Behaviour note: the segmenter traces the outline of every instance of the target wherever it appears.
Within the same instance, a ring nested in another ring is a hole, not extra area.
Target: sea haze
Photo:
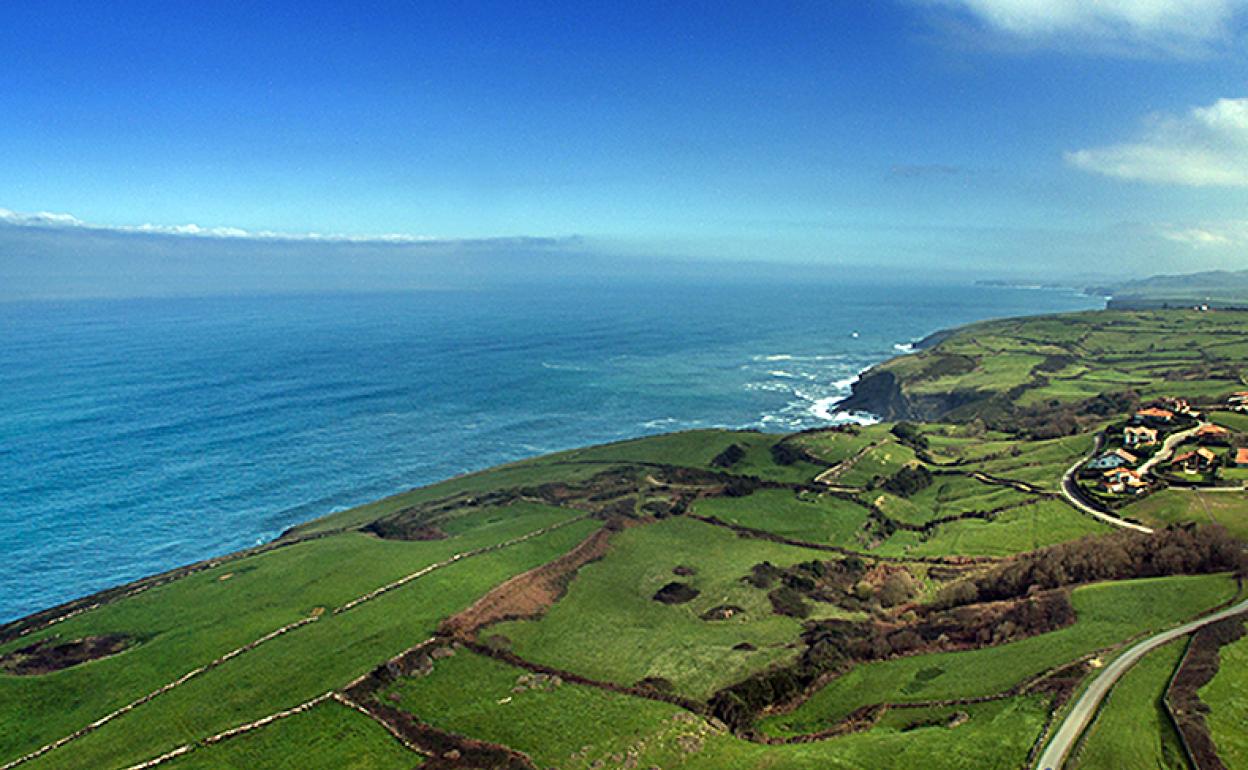
[[[0,622],[124,581],[264,541],[299,522],[445,477],[553,450],[684,428],[726,426],[788,432],[845,418],[831,408],[858,372],[936,329],[983,318],[1093,307],[1097,301],[1063,292],[981,287],[849,286],[796,284],[548,286],[472,292],[0,303],[0,582]]]

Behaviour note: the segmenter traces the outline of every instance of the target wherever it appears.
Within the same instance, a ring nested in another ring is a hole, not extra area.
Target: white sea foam
[[[855,374],[853,376],[834,381],[831,385],[842,393],[849,391],[854,383],[858,380],[859,375]]]
[[[674,418],[661,418],[648,421],[642,423],[642,426],[648,429],[654,429],[667,428],[677,424],[679,421]]]
[[[879,418],[874,415],[863,412],[839,411],[835,413],[833,420],[839,423],[853,423],[861,425],[871,425],[880,422]]]
[[[842,400],[840,396],[828,396],[814,401],[809,410],[814,416],[822,420],[831,421],[835,419],[835,414],[832,410],[837,403]]]
[[[797,375],[787,371],[781,370],[772,370],[768,372],[771,376],[785,378],[795,378]]]
[[[787,354],[775,354],[771,355],[765,355],[760,357],[756,357],[756,360],[769,361],[786,361],[793,360],[794,356]]]

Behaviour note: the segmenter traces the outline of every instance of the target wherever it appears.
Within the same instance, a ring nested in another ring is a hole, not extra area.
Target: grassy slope
[[[309,711],[275,722],[250,733],[207,747],[202,747],[163,766],[173,770],[252,770],[256,768],[267,770],[409,770],[418,765],[419,759],[376,723],[360,713],[332,701],[317,706]]]
[[[1165,690],[1186,648],[1187,639],[1180,639],[1152,652],[1127,673],[1115,686],[1084,738],[1084,742],[1070,762],[1071,767],[1092,770],[1112,768],[1119,770],[1187,770],[1188,766],[1179,737],[1162,703]]]
[[[219,567],[82,615],[27,638],[7,644],[1,651],[53,636],[65,639],[112,632],[130,633],[147,641],[117,656],[42,677],[0,676],[0,722],[7,726],[0,734],[0,758],[13,755],[53,740],[223,654],[322,607],[331,608],[454,553],[513,538],[571,517],[573,512],[530,504],[476,514],[471,533],[441,541],[418,543],[391,542],[354,534],[312,541]],[[71,691],[73,699],[61,697]]]
[[[1077,512],[1061,501],[1042,501],[1003,512],[991,521],[975,519],[962,520],[941,525],[930,538],[924,539],[912,532],[897,532],[875,551],[881,555],[905,557],[942,556],[952,553],[979,556],[1005,556],[1109,531],[1109,527]]]
[[[1227,577],[1215,575],[1156,579],[1097,584],[1076,589],[1072,598],[1080,620],[1065,629],[1005,645],[973,651],[909,657],[861,666],[828,684],[792,713],[763,720],[766,731],[778,735],[818,731],[862,706],[882,702],[909,702],[984,695],[1001,692],[1033,675],[1148,630],[1159,629],[1196,614],[1235,595],[1235,583]]]
[[[965,327],[927,351],[893,360],[875,369],[896,374],[907,394],[938,394],[970,389],[1002,394],[1018,386],[1028,386],[1014,401],[1021,405],[1043,404],[1050,400],[1075,401],[1106,391],[1133,388],[1146,395],[1162,395],[1177,390],[1189,397],[1216,397],[1236,388],[1248,351],[1248,313],[1199,313],[1178,310],[1145,312],[1103,311],[992,321]],[[1059,368],[1045,373],[1034,368],[1048,355],[1071,357]],[[969,373],[947,365],[954,360],[974,362]]]
[[[1229,768],[1248,768],[1248,733],[1244,730],[1248,722],[1248,636],[1220,649],[1219,671],[1213,680],[1199,691],[1199,697],[1211,709],[1206,718],[1220,757]]]
[[[861,505],[830,495],[816,495],[785,490],[761,490],[745,497],[704,499],[696,502],[694,512],[744,526],[771,532],[787,537],[809,542],[851,548],[861,547],[860,537],[868,516],[867,510]]]
[[[1174,488],[1161,491],[1123,509],[1123,515],[1135,518],[1148,525],[1159,526],[1182,522],[1215,523],[1220,524],[1241,539],[1248,540],[1248,496],[1239,492],[1208,492],[1191,489]]]
[[[501,624],[490,631],[508,637],[517,653],[529,659],[591,677],[627,684],[652,676],[670,679],[681,693],[700,698],[748,673],[794,655],[788,644],[798,637],[800,621],[773,613],[765,592],[742,583],[751,565],[767,560],[778,565],[828,558],[830,554],[737,537],[727,530],[680,517],[618,534],[606,559],[585,566],[564,597],[542,619]],[[674,579],[690,583],[702,594],[687,604],[668,606],[651,598],[660,587]],[[727,621],[704,621],[700,614],[720,604],[737,605],[746,611]],[[694,567],[696,575],[678,579],[671,570],[678,565]],[[751,652],[731,649],[743,641],[759,648]]]
[[[971,720],[955,730],[939,727],[904,729],[921,720],[947,715],[953,709],[892,712],[871,731],[827,742],[772,747],[749,743],[714,730],[697,718],[669,705],[567,683],[553,689],[512,691],[524,671],[462,651],[451,658],[437,662],[431,675],[402,680],[393,688],[401,697],[400,707],[441,728],[469,734],[508,745],[529,753],[541,767],[580,770],[592,768],[652,767],[718,770],[860,768],[969,768],[1018,767],[1044,720],[1044,703],[1031,697],[964,708]]]
[[[99,768],[120,766],[152,757],[178,744],[200,738],[302,702],[343,684],[431,634],[440,619],[467,605],[493,585],[568,550],[595,525],[586,521],[508,548],[456,563],[378,598],[340,616],[326,616],[319,621],[266,644],[195,679],[75,742],[72,747],[49,753],[27,767],[64,767]],[[81,726],[86,720],[76,719],[69,728]],[[56,735],[69,731],[57,728]]]

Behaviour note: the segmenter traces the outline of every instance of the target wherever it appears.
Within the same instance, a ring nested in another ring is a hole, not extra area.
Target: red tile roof
[[[1248,447],[1245,447],[1237,449],[1234,461],[1237,465],[1248,465]]]

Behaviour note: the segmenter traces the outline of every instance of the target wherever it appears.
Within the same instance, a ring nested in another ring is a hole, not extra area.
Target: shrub
[[[714,457],[711,461],[712,466],[723,468],[730,468],[745,457],[745,450],[739,445],[734,443],[730,445]]]
[[[933,482],[931,473],[924,465],[906,465],[901,468],[891,477],[882,484],[882,488],[889,492],[902,497],[908,497],[928,487]]]

